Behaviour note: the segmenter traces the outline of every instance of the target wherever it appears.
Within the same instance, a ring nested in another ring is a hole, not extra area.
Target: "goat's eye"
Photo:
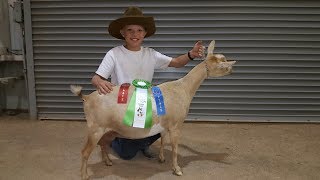
[[[223,70],[227,70],[230,66],[226,63],[222,63],[218,65],[218,68]]]

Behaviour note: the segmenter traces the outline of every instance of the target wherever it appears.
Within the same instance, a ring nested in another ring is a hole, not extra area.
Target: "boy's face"
[[[145,31],[144,27],[143,27],[139,25],[127,25],[120,30],[120,31],[125,40],[126,44],[126,48],[133,51],[137,51],[140,50],[142,43],[147,32]]]

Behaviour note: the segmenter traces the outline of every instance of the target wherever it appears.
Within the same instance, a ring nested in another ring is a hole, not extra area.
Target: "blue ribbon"
[[[162,93],[159,87],[155,86],[153,87],[152,88],[153,96],[154,96],[156,104],[157,110],[157,115],[162,116],[160,115],[165,115],[166,113],[164,101],[162,94]]]

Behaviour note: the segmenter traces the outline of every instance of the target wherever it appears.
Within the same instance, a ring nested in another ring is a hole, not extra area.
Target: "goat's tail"
[[[81,92],[82,90],[82,86],[78,85],[70,85],[71,92],[76,95],[80,97],[82,100],[83,98],[83,96]]]

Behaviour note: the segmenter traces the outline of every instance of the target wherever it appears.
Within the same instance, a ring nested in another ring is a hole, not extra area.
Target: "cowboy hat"
[[[117,19],[113,21],[109,24],[108,30],[110,35],[118,39],[123,39],[125,38],[121,35],[120,30],[126,25],[140,25],[144,27],[147,33],[146,33],[145,37],[148,37],[154,34],[156,30],[155,23],[153,17],[143,16],[143,14],[141,10],[137,7],[128,7],[124,13],[123,17]]]

